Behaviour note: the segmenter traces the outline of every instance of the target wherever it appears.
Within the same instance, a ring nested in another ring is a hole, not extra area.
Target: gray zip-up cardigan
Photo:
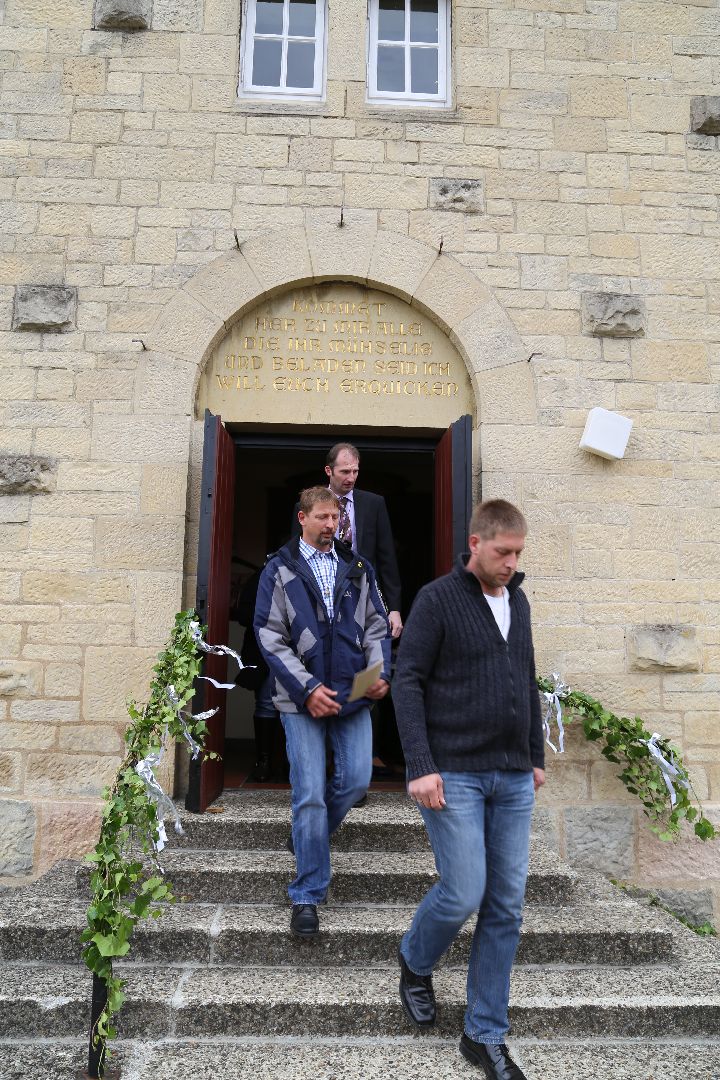
[[[415,600],[400,641],[392,694],[409,779],[443,771],[474,772],[494,769],[527,771],[544,767],[544,744],[539,693],[536,685],[529,602],[519,587],[525,575],[517,572],[508,585],[511,619],[508,641],[504,640],[477,578],[464,567],[469,555],[460,556],[450,573],[422,587]]]

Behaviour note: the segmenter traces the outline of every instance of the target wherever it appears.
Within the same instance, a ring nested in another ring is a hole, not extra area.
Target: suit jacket
[[[355,513],[355,535],[352,546],[354,550],[365,558],[372,564],[389,610],[400,610],[401,600],[401,589],[400,576],[387,506],[383,497],[374,493],[355,488],[353,494]],[[297,516],[300,504],[296,503],[293,515],[292,536],[299,536],[301,531]]]

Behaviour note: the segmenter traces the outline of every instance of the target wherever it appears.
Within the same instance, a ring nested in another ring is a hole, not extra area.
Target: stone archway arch
[[[476,397],[478,423],[532,423],[535,418],[535,394],[526,347],[501,304],[489,288],[451,256],[441,254],[427,243],[390,230],[378,228],[374,212],[346,210],[342,227],[335,218],[311,216],[306,226],[265,232],[249,238],[236,249],[218,257],[187,281],[164,310],[147,339],[143,362],[151,381],[172,382],[174,409],[191,416],[199,378],[215,345],[244,313],[265,299],[289,288],[336,279],[355,282],[396,295],[430,318],[445,331],[465,362]],[[137,408],[145,409],[140,388]]]
[[[149,541],[143,552],[160,541],[166,550],[162,574],[138,551],[135,567],[140,574],[137,586],[147,625],[139,641],[148,648],[160,645],[179,606],[193,606],[202,423],[193,423],[199,379],[213,351],[235,322],[264,300],[291,288],[342,279],[396,295],[438,325],[448,336],[466,366],[475,398],[476,436],[474,440],[476,462],[483,460],[483,495],[506,494],[508,472],[515,472],[507,452],[507,431],[536,423],[536,394],[527,347],[494,293],[454,258],[421,241],[378,226],[375,213],[350,210],[340,228],[337,215],[309,214],[306,226],[260,233],[209,263],[178,290],[143,340],[132,414],[101,416],[96,422],[94,453],[107,459],[157,463],[151,484],[162,484],[162,490],[150,490],[146,502],[149,519],[139,518],[139,536]],[[173,756],[167,755],[162,774],[164,786],[172,786]],[[188,466],[191,480],[187,491],[180,491],[180,475],[188,479]]]

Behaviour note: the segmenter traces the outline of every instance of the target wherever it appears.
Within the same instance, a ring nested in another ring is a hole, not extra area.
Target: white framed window
[[[240,58],[240,76],[239,93],[241,97],[283,100],[320,100],[324,97],[326,42],[326,0],[244,0]]]
[[[445,107],[450,104],[450,0],[369,0],[368,17],[368,102]]]

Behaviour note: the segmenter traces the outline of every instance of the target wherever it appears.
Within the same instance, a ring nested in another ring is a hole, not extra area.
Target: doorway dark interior
[[[327,448],[339,435],[298,437],[250,435],[230,430],[235,440],[235,473],[236,477],[229,640],[235,649],[241,646],[245,629],[238,621],[237,600],[247,579],[264,563],[266,555],[283,545],[290,536],[293,509],[300,489],[326,481],[324,469]],[[406,615],[419,588],[434,577],[434,466],[438,436],[413,439],[354,435],[346,433],[340,436],[357,445],[361,455],[360,486],[384,496],[391,519],[403,588],[402,616]],[[253,726],[254,697],[252,692],[240,689],[228,696],[225,753],[225,788],[246,785],[255,757]],[[378,740],[397,762],[401,756],[391,709],[376,721]],[[283,745],[274,751],[272,780],[275,784],[285,782]],[[395,786],[402,781],[400,776],[394,782],[390,777],[376,786]]]

